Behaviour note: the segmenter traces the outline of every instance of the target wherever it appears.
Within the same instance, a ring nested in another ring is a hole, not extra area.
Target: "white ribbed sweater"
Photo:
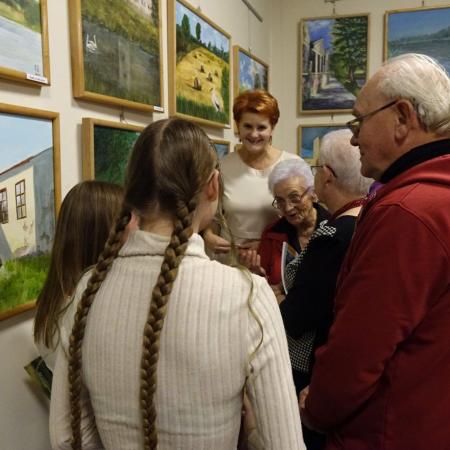
[[[206,255],[202,238],[195,234],[191,238],[170,297],[167,314],[161,335],[156,398],[159,450],[232,450],[236,448],[240,421],[244,380],[249,370],[248,359],[260,340],[261,332],[247,305],[250,282],[241,271],[210,260]],[[142,448],[142,437],[139,398],[139,378],[143,330],[152,289],[159,273],[167,238],[142,231],[131,233],[98,293],[89,313],[83,347],[83,449],[136,450]],[[250,379],[248,392],[255,409],[259,433],[265,449],[290,450],[303,449],[299,412],[293,384],[285,334],[278,306],[270,288],[262,277],[253,276],[255,293],[253,306],[264,327],[263,343],[252,362],[254,372]],[[70,414],[68,406],[67,361],[66,355],[76,304],[87,281],[86,275],[78,287],[73,304],[68,310],[61,327],[61,342],[54,375],[50,419],[51,442],[54,449],[70,449]]]

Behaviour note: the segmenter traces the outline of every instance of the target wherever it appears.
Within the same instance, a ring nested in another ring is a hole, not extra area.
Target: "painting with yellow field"
[[[170,91],[170,114],[185,117],[191,120],[213,126],[228,127],[230,123],[230,36],[189,4],[180,0],[174,0],[169,3],[169,22],[173,27],[169,30],[170,44],[169,61]]]

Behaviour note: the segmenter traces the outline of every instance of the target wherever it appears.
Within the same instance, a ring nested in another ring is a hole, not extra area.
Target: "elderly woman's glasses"
[[[311,166],[311,171],[314,177],[316,174],[318,169],[321,168],[326,167],[332,173],[335,178],[338,178],[335,172],[329,165],[324,164],[320,165],[315,165]]]
[[[302,203],[306,196],[310,193],[312,188],[308,188],[301,194],[294,192],[288,195],[287,200],[280,197],[275,197],[272,203],[273,207],[279,210],[284,210],[289,204],[295,207],[296,206]]]
[[[363,120],[368,118],[394,105],[397,101],[398,100],[395,100],[375,110],[361,116],[357,117],[354,119],[346,123],[346,126],[350,129],[354,136],[354,137],[358,137],[362,124]]]

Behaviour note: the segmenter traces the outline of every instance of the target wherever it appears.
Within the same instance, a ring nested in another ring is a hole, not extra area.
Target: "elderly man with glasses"
[[[447,449],[450,442],[450,124],[450,79],[444,68],[431,58],[416,54],[406,54],[386,62],[360,92],[353,111],[357,118],[347,123],[353,134],[350,142],[360,148],[362,174],[382,182],[383,186],[371,194],[360,215],[353,240],[343,264],[336,289],[334,322],[325,345],[317,351],[315,365],[309,390],[300,397],[302,420],[310,426],[328,433],[327,450],[412,450]]]

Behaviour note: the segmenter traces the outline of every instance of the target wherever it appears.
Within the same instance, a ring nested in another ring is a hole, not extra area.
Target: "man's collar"
[[[444,139],[436,141],[430,142],[414,148],[400,157],[384,172],[379,181],[384,184],[388,182],[398,175],[411,168],[419,164],[439,156],[450,154],[450,139]]]

